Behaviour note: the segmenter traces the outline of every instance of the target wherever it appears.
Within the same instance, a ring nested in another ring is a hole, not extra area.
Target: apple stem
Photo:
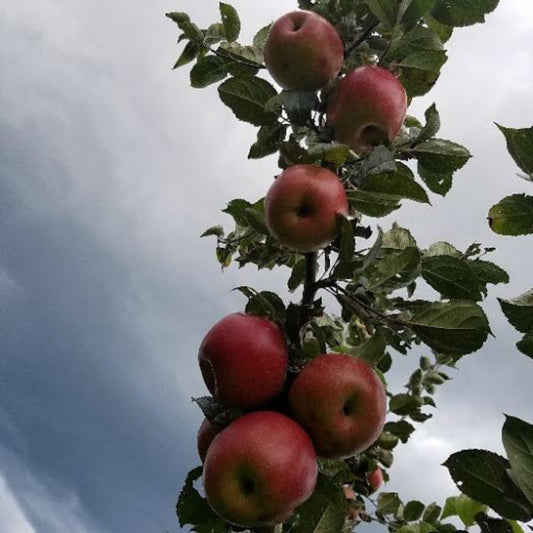
[[[317,252],[310,252],[305,254],[306,266],[302,301],[301,303],[302,307],[312,308],[316,292],[318,288],[316,281],[318,263],[317,265]]]

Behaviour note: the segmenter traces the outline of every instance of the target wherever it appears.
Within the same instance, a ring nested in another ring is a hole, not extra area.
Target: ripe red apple
[[[330,458],[342,458],[352,456],[365,450],[380,436],[385,420],[387,399],[384,385],[372,368],[365,362],[353,356],[340,354],[322,354],[309,362],[295,379],[289,391],[289,404],[292,415],[309,433],[319,456]]]
[[[271,27],[264,49],[264,58],[267,69],[278,84],[285,89],[318,90],[335,79],[343,64],[344,56],[344,49],[342,41],[335,27],[324,18],[317,14],[309,11],[293,11],[279,18]]]
[[[382,468],[378,467],[372,471],[367,473],[366,477],[369,485],[370,493],[374,493],[380,488],[383,483],[383,473]]]
[[[348,203],[344,187],[337,175],[327,169],[311,165],[295,165],[284,170],[275,180],[268,191],[265,198],[265,221],[270,232],[279,242],[292,249],[304,253],[318,250],[330,244],[338,234],[338,214],[348,215]]]
[[[270,320],[256,316],[242,313],[233,313],[218,321],[205,336],[199,348],[199,364],[206,385],[212,396],[228,407],[249,408],[264,404],[281,392],[284,386],[288,362],[288,352],[285,339],[279,327]]]
[[[371,65],[366,65],[357,68],[337,83],[330,94],[328,99],[326,116],[328,125],[332,127],[337,141],[348,145],[356,152],[366,151],[374,146],[394,139],[401,127],[406,114],[407,104],[407,97],[404,88],[399,80],[389,71],[383,68]]]
[[[202,462],[205,460],[206,453],[211,443],[215,437],[224,427],[210,422],[207,418],[204,418],[199,428],[197,435],[197,448],[198,454]]]
[[[271,411],[256,411],[240,417],[233,422],[214,439],[206,455],[203,473],[203,482],[207,500],[216,513],[229,522],[244,527],[260,527],[271,526],[284,521],[292,514],[295,508],[306,500],[314,490],[317,477],[316,455],[310,437],[295,421],[284,415]]]

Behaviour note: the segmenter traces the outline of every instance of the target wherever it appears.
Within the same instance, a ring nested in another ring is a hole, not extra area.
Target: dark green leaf
[[[449,40],[453,33],[454,27],[442,23],[438,21],[431,15],[426,15],[425,21],[429,28],[436,32],[443,43],[445,43]]]
[[[241,26],[239,17],[237,11],[231,5],[223,3],[219,3],[219,6],[225,33],[226,39],[231,42],[237,40],[239,36]]]
[[[218,225],[209,228],[205,231],[202,233],[200,237],[212,236],[223,237],[224,235],[224,230],[222,226]]]
[[[502,440],[511,466],[513,479],[522,491],[531,504],[533,505],[533,426],[518,418],[510,416],[506,416],[506,420],[503,426],[502,433]]]
[[[210,55],[199,59],[197,63],[191,68],[190,77],[191,86],[195,88],[202,88],[222,80],[228,75],[228,72],[224,60],[214,55]]]
[[[393,223],[392,229],[382,234],[382,248],[388,248],[402,250],[409,248],[416,248],[417,245],[416,241],[408,229],[400,227],[397,223]]]
[[[448,193],[452,186],[453,172],[435,172],[424,167],[419,160],[417,167],[419,175],[431,191],[444,197]]]
[[[435,139],[431,139],[415,146],[412,150],[413,155],[417,158],[421,165],[431,172],[439,174],[444,174],[450,172],[454,172],[464,166],[471,156],[467,149],[460,145],[447,140]]]
[[[310,146],[307,152],[314,163],[318,164],[321,162],[329,163],[334,165],[336,169],[340,168],[346,162],[350,155],[350,150],[348,146],[342,144],[332,143],[317,143]]]
[[[521,352],[529,357],[533,358],[533,332],[530,332],[523,337],[516,345]]]
[[[400,79],[409,97],[420,96],[426,94],[433,86],[439,77],[441,68],[447,60],[447,56],[445,51],[432,50],[434,51],[425,51],[415,52],[409,55],[399,63],[401,70]]]
[[[224,27],[223,23],[214,23],[209,26],[205,32],[205,40],[206,44],[210,45],[218,43],[226,39]]]
[[[270,33],[271,24],[268,25],[260,29],[256,34],[253,39],[253,46],[261,51],[263,51],[265,45],[268,37],[269,31]]]
[[[533,176],[533,127],[521,129],[513,129],[504,127],[497,124],[497,126],[504,135],[507,143],[507,149],[518,167],[529,176]]]
[[[421,402],[420,398],[413,396],[409,394],[396,394],[390,399],[389,406],[390,411],[398,415],[403,416],[407,416],[412,412],[418,410],[421,406]]]
[[[344,216],[338,215],[340,230],[340,239],[339,262],[348,262],[352,259],[355,249],[355,243],[353,227],[349,219]]]
[[[194,60],[198,55],[202,49],[198,44],[193,41],[188,41],[182,53],[174,65],[173,69],[180,67]]]
[[[383,356],[385,351],[386,345],[384,337],[380,334],[376,334],[356,347],[346,350],[351,354],[363,360],[372,365],[376,365]]]
[[[435,6],[431,13],[434,18],[443,24],[456,27],[471,25],[477,23],[481,23],[485,21],[485,15],[491,13],[497,6],[500,0],[436,0]]]
[[[419,501],[414,500],[409,502],[404,506],[403,518],[407,521],[416,521],[421,517],[423,512],[425,508],[424,504]]]
[[[384,145],[375,146],[369,156],[364,160],[360,172],[362,176],[366,176],[370,174],[374,174],[393,173],[397,171],[397,167],[395,159],[394,153]]]
[[[288,287],[289,291],[293,292],[301,284],[302,284],[305,277],[306,267],[306,262],[305,258],[301,258],[295,265],[292,270],[291,276],[288,281]]]
[[[533,506],[528,501],[520,490],[513,482],[506,471],[510,468],[509,462],[503,457],[491,452],[483,450],[464,450],[451,455],[444,464],[448,469],[452,478],[462,492],[477,501],[485,504],[504,517],[528,522],[533,516]]]
[[[491,262],[478,259],[468,262],[468,264],[482,284],[492,284],[509,283],[509,276],[506,271],[497,265]]]
[[[433,502],[427,506],[424,512],[422,517],[423,521],[429,523],[434,524],[438,519],[440,515],[442,510],[440,506]]]
[[[364,2],[385,28],[390,29],[395,26],[398,13],[398,2],[395,0],[364,0]]]
[[[200,408],[207,419],[212,422],[222,425],[226,425],[243,414],[242,410],[235,408],[228,408],[210,396],[204,396],[202,397],[194,398],[192,399]]]
[[[513,327],[522,333],[527,333],[533,330],[533,289],[530,290],[516,298],[507,300],[499,298],[498,300],[503,312]]]
[[[251,147],[248,156],[249,159],[257,159],[276,153],[286,134],[286,126],[278,122],[271,124],[262,126],[259,130],[257,136],[257,140]]]
[[[261,51],[255,47],[250,45],[244,46],[236,42],[223,42],[218,49],[218,53],[222,55],[230,60],[258,68],[262,67],[263,61],[263,56]]]
[[[349,204],[357,211],[370,217],[383,217],[388,215],[401,207],[399,201],[387,195],[363,190],[358,190],[348,194]]]
[[[195,24],[191,22],[189,17],[186,13],[180,12],[172,12],[166,13],[166,17],[167,17],[174,21],[183,32],[186,38],[195,42],[202,43],[204,39],[204,34]]]
[[[273,114],[265,111],[264,106],[269,99],[276,95],[276,91],[272,85],[262,78],[254,77],[245,77],[239,78],[233,77],[223,82],[218,88],[219,95],[221,99],[233,112],[238,119],[259,126],[270,124],[277,122],[277,117]]]
[[[434,103],[426,110],[425,114],[426,124],[422,129],[416,140],[416,143],[420,143],[428,140],[436,135],[440,128],[440,119],[439,114]]]
[[[384,430],[389,432],[398,437],[402,442],[402,443],[406,443],[410,436],[415,430],[414,426],[405,420],[402,420],[397,422],[387,422],[384,427]]]
[[[419,20],[427,14],[432,8],[436,0],[412,0],[409,4],[402,18],[403,25],[409,28],[417,24]]]
[[[285,90],[281,92],[281,100],[284,108],[291,123],[298,125],[305,125],[307,121],[311,118],[311,112],[315,109],[318,104],[318,98],[315,91],[293,90]]]
[[[319,474],[315,490],[308,500],[295,510],[296,516],[294,522],[287,531],[287,533],[341,533],[346,515],[347,509],[347,501],[339,487],[337,486],[323,474]]]
[[[397,493],[393,492],[381,492],[378,496],[377,507],[376,512],[377,512],[383,515],[392,515],[396,513],[401,505],[401,501]]]
[[[431,348],[442,353],[457,355],[465,355],[478,350],[484,344],[489,332],[488,321],[482,309],[474,303],[469,301],[452,301],[427,304],[417,310],[409,321],[410,327],[420,338],[426,344]]]
[[[489,516],[485,513],[481,513],[476,516],[476,522],[480,529],[480,533],[513,533],[513,529],[511,525],[508,521],[503,519],[495,518]]]
[[[422,276],[427,283],[445,298],[452,299],[467,299],[476,301],[481,299],[479,280],[469,266],[468,262],[448,255],[434,256],[425,257],[422,261]]]
[[[488,218],[490,228],[496,233],[503,235],[523,235],[533,233],[533,196],[522,194],[515,194],[506,197],[489,210]]]

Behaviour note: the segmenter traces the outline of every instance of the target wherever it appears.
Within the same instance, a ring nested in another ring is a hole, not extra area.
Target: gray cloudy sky
[[[188,399],[205,393],[196,364],[197,348],[205,331],[220,317],[243,306],[243,300],[229,290],[243,283],[282,292],[287,272],[258,274],[252,269],[220,271],[214,259],[213,241],[197,239],[206,227],[229,220],[218,211],[234,196],[254,200],[263,195],[277,169],[274,160],[246,161],[246,154],[255,134],[253,127],[238,123],[218,99],[215,88],[199,91],[188,88],[188,70],[170,71],[177,56],[175,26],[162,15],[167,11],[186,10],[201,27],[218,19],[218,1],[178,1],[2,0],[0,16],[0,296],[0,533],[137,533],[178,531],[173,508],[186,471],[196,466],[195,435],[201,416]],[[450,44],[450,57],[437,88],[409,110],[418,117],[435,100],[443,123],[441,136],[467,145],[476,157],[456,176],[456,185],[446,200],[432,195],[433,208],[410,204],[380,224],[387,228],[394,219],[410,227],[422,246],[444,238],[463,248],[475,240],[499,249],[491,258],[509,270],[513,283],[493,290],[486,306],[496,337],[480,352],[464,359],[454,380],[437,394],[438,413],[398,455],[389,488],[426,501],[441,500],[454,490],[441,463],[455,449],[480,446],[498,451],[504,412],[532,421],[531,362],[513,348],[518,336],[504,323],[494,296],[514,297],[531,286],[531,238],[506,239],[491,234],[484,219],[488,208],[506,194],[528,190],[528,184],[515,177],[515,167],[493,122],[512,127],[533,126],[533,14],[529,0],[506,0],[484,25],[457,31]],[[269,21],[296,6],[295,1],[232,1],[242,15],[245,41]],[[401,361],[391,381],[401,386],[407,366]]]

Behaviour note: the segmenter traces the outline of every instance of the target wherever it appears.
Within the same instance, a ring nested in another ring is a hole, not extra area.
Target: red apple
[[[269,411],[256,411],[242,416],[233,422],[214,439],[208,450],[204,465],[203,482],[207,500],[216,513],[229,522],[246,528],[271,526],[284,521],[292,514],[295,508],[306,500],[314,490],[317,477],[316,455],[310,437],[295,421],[280,413]]]
[[[389,71],[383,68],[371,65],[366,65],[357,68],[336,84],[328,99],[326,116],[328,125],[332,127],[337,141],[348,145],[357,152],[367,151],[374,146],[394,139],[401,127],[406,114],[407,104],[406,92],[400,81]]]
[[[330,458],[342,458],[352,456],[365,450],[380,436],[385,420],[387,400],[384,385],[372,368],[365,362],[355,357],[345,354],[324,354],[310,361],[295,379],[289,391],[289,404],[292,415],[309,433],[319,456]]]
[[[264,49],[264,58],[267,69],[278,84],[285,89],[318,90],[335,79],[342,67],[344,58],[344,49],[342,41],[335,27],[324,18],[317,14],[309,11],[293,11],[279,18],[271,27]]]
[[[197,448],[198,454],[202,462],[205,460],[206,453],[211,443],[215,437],[224,427],[210,422],[207,418],[204,418],[199,428],[197,435]]]
[[[374,493],[380,488],[383,483],[383,473],[382,468],[378,467],[372,471],[367,473],[366,477],[368,482],[370,493]]]
[[[275,180],[268,191],[265,198],[265,221],[270,232],[279,242],[292,249],[304,253],[318,250],[330,244],[338,234],[338,214],[348,215],[348,203],[344,187],[337,175],[327,169],[311,165],[295,165],[284,170]]]
[[[206,335],[201,344],[198,357],[201,371],[207,387],[214,398],[229,407],[250,408],[264,404],[279,394],[284,386],[288,362],[288,351],[284,336],[279,327],[270,320],[256,316],[242,313],[233,313],[218,321]]]

